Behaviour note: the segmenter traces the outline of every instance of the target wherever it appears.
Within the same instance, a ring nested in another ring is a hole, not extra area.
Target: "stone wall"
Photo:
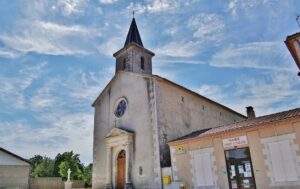
[[[29,178],[30,166],[28,165],[0,165],[0,188],[9,188],[28,189],[29,182]]]
[[[156,81],[157,104],[159,135],[161,158],[161,164],[164,168],[170,166],[170,156],[169,149],[167,142],[188,134],[194,131],[207,128],[216,127],[244,119],[246,118],[239,114],[221,106],[180,87],[162,79],[158,78]]]

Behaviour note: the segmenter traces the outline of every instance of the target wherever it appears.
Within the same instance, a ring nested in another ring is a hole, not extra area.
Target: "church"
[[[93,165],[93,189],[112,188],[145,188],[158,189],[163,187],[163,169],[171,167],[171,157],[168,142],[179,138],[197,130],[204,130],[210,128],[241,121],[246,119],[247,117],[225,106],[196,93],[165,78],[152,74],[152,59],[155,54],[144,46],[134,17],[130,26],[124,46],[120,50],[113,54],[116,60],[115,74],[111,80],[96,99],[92,105],[95,109],[94,122]]]

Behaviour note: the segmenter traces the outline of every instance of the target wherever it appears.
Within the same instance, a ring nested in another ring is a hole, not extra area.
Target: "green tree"
[[[79,154],[74,154],[73,151],[69,151],[71,152],[66,152],[62,154],[58,154],[56,158],[55,157],[56,163],[55,161],[55,166],[59,166],[53,171],[58,171],[58,176],[60,176],[64,178],[65,180],[67,177],[67,171],[70,167],[71,173],[71,179],[77,180],[81,180],[81,175],[84,168],[84,167],[81,163],[79,158]]]
[[[31,165],[31,174],[30,172],[31,176],[33,172],[38,164],[40,164],[43,160],[43,156],[39,155],[35,155],[35,156],[29,159],[29,161]]]
[[[86,186],[88,186],[88,187],[92,185],[92,164],[87,165],[89,166],[84,167],[83,171],[82,171],[80,176],[81,180],[83,180],[84,181]]]
[[[64,161],[60,163],[59,168],[59,173],[63,178],[67,178],[68,173],[68,169],[70,168],[69,162],[65,161]],[[72,171],[70,177],[73,178],[72,175],[74,175],[73,171],[71,170]]]
[[[79,168],[83,168],[83,167],[79,158],[79,154],[74,154],[73,151],[69,151],[71,152],[65,152],[61,154],[60,153],[55,157],[54,174],[56,176],[60,176],[62,175],[58,172],[60,171],[59,164],[60,166],[61,162],[62,162],[66,161],[71,163],[69,164],[77,164]]]
[[[72,180],[81,180],[85,182],[86,186],[91,186],[92,174],[92,164],[87,165],[89,166],[84,166],[81,162],[79,158],[79,154],[74,154],[73,151],[69,151],[71,152],[65,152],[61,154],[57,154],[57,155],[54,160],[47,157],[39,156],[41,155],[36,155],[30,159],[31,164],[32,168],[31,176],[36,177],[62,177],[63,179],[67,179],[68,172],[67,174],[68,168],[72,171],[70,176]]]
[[[35,177],[52,177],[53,175],[54,165],[54,161],[51,159],[47,157],[43,157],[43,159],[39,161],[39,163],[35,165],[35,167],[33,171],[32,172],[32,176]]]

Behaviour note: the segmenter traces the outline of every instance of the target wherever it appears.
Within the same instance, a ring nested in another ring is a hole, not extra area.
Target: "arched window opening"
[[[125,70],[126,66],[126,58],[124,58],[123,61],[122,66],[122,70]]]
[[[141,57],[141,69],[144,70],[145,68],[145,62],[144,57]]]

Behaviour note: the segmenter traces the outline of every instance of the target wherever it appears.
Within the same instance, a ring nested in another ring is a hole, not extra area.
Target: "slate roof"
[[[15,154],[1,147],[0,146],[0,151],[2,151],[20,160],[30,164],[30,161]]]
[[[253,119],[249,119],[231,124],[213,128],[202,130],[196,131],[192,133],[174,140],[170,141],[171,142],[184,140],[194,138],[200,138],[206,136],[224,132],[226,132],[234,130],[247,128],[260,125],[262,124],[274,122],[291,118],[300,118],[300,108],[295,108],[297,109],[293,109],[276,113],[263,116],[257,117]]]
[[[143,45],[138,29],[135,19],[136,18],[133,18],[128,32],[124,46],[124,47],[132,43],[135,43],[141,46],[142,48],[143,46]]]

